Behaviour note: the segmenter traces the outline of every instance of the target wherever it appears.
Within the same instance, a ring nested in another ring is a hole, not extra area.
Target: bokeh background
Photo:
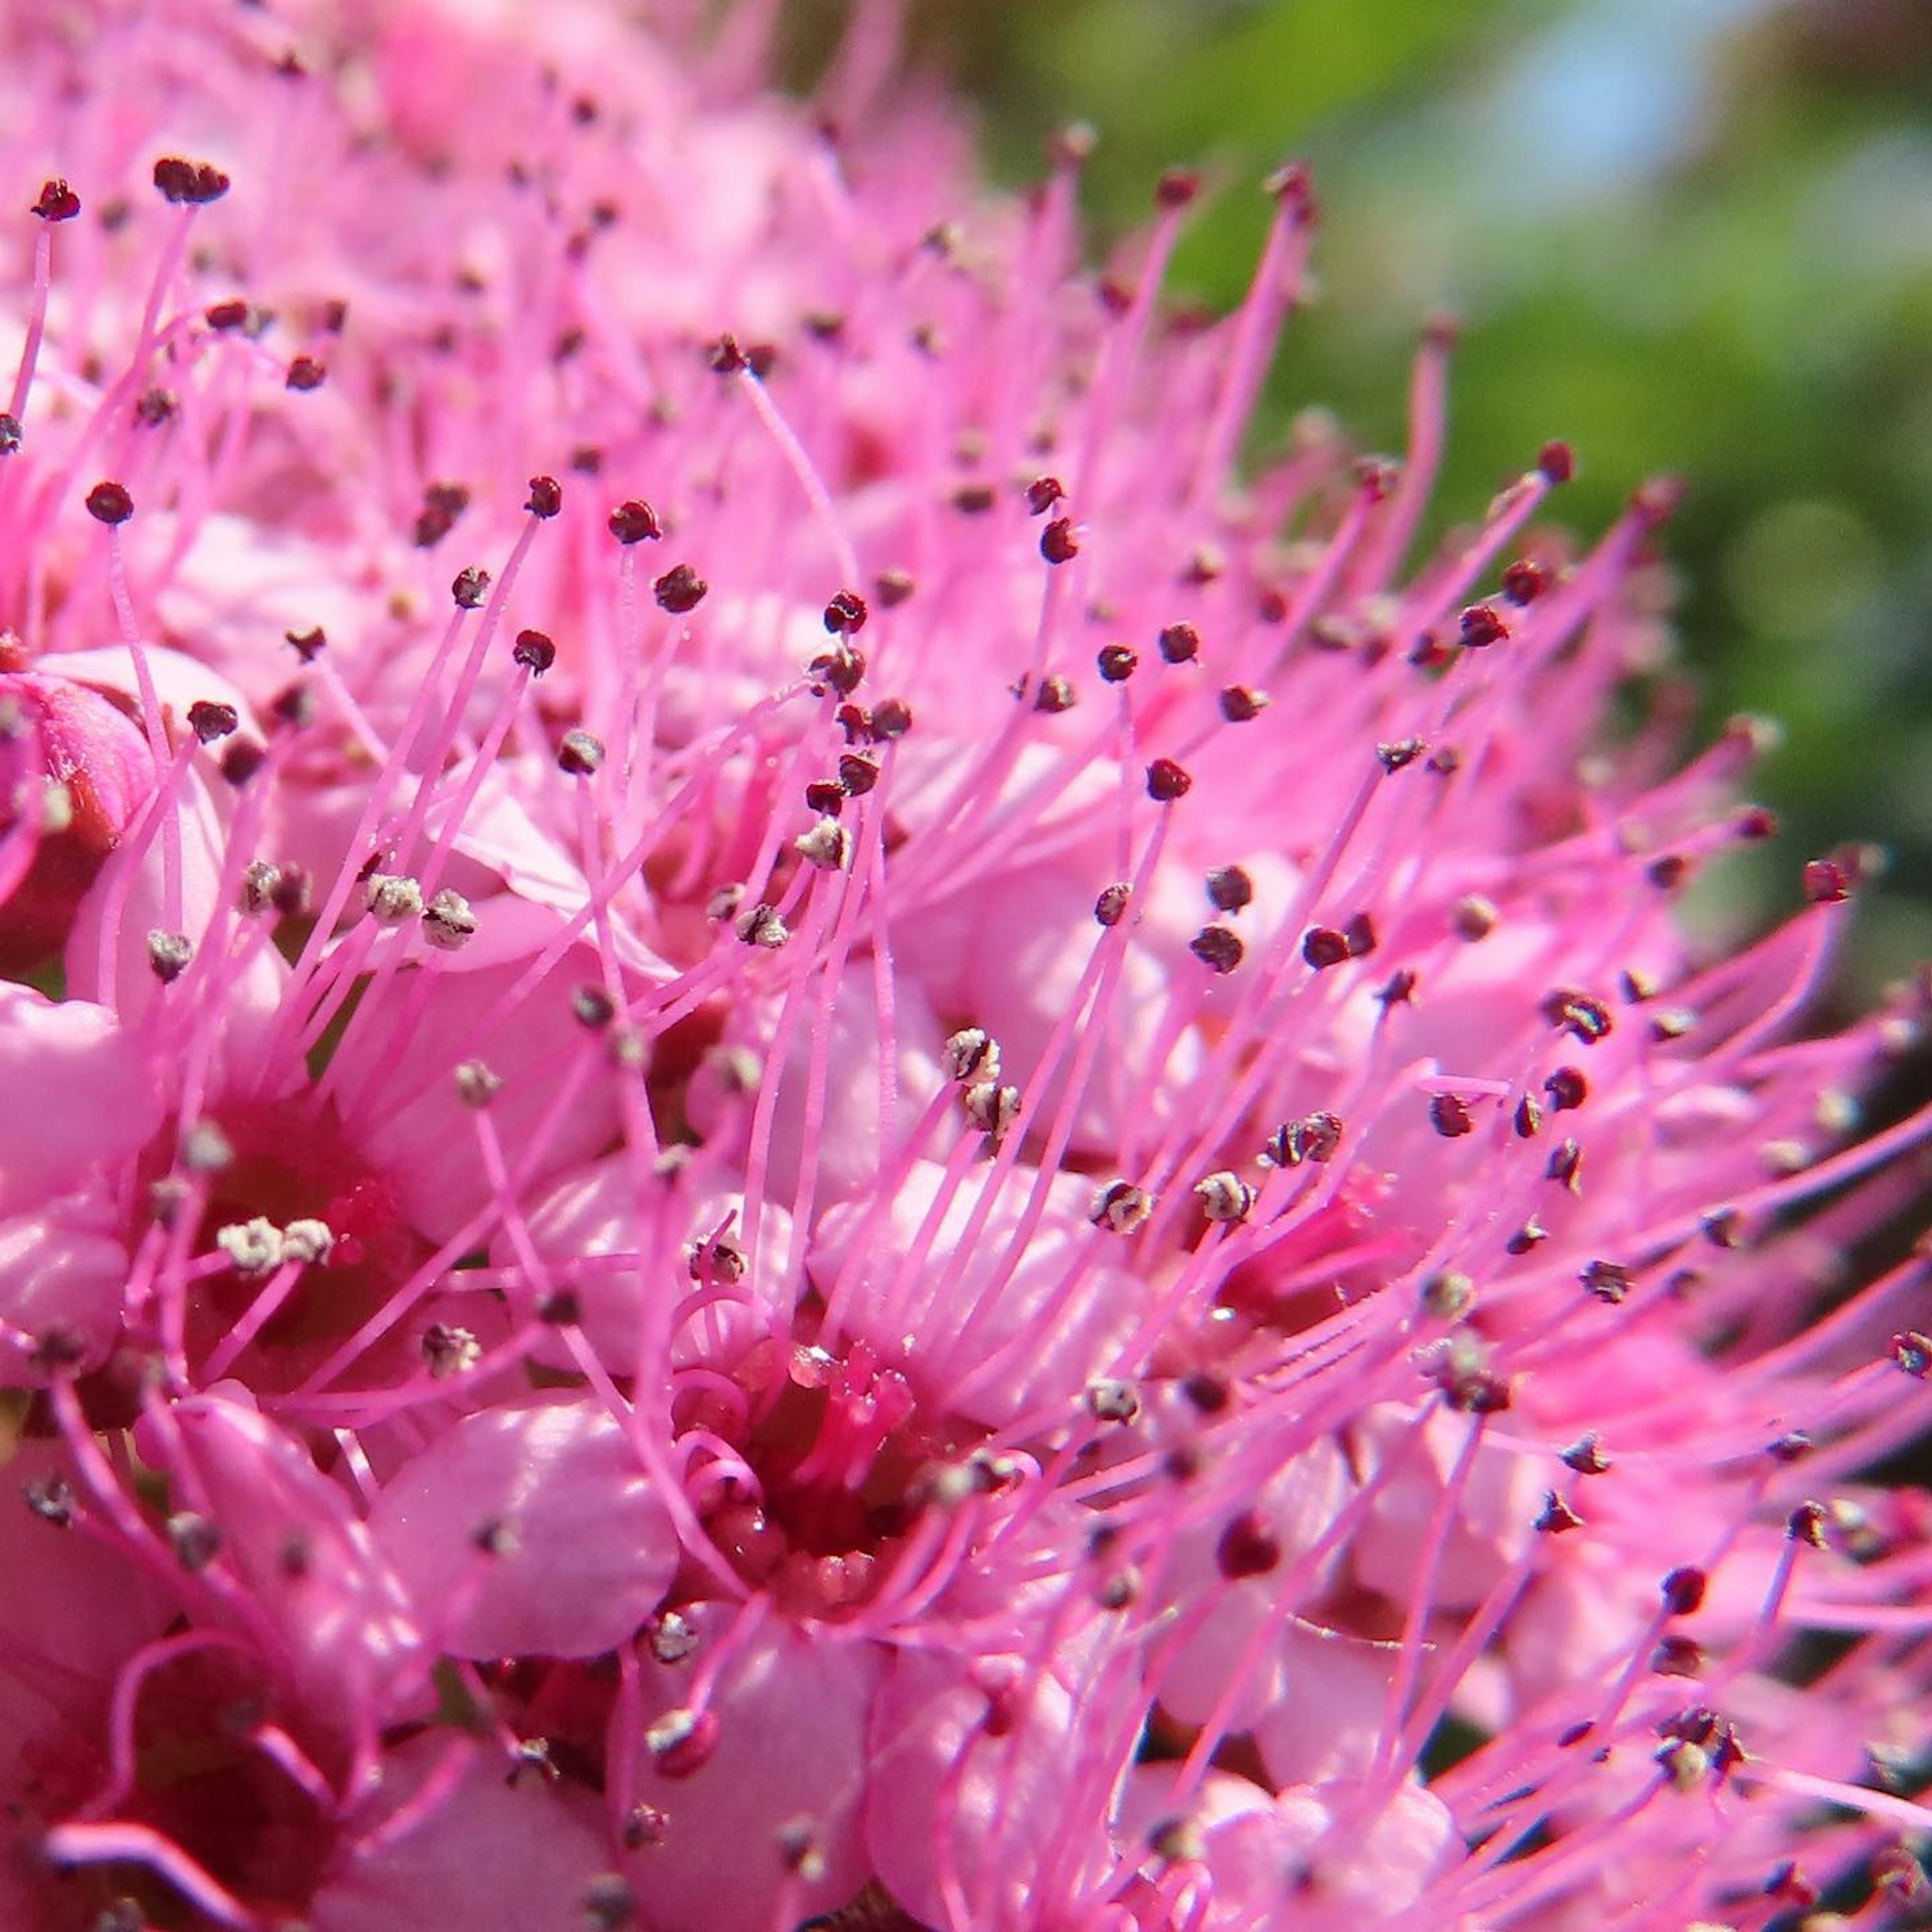
[[[1400,448],[1408,360],[1425,316],[1444,306],[1463,318],[1440,514],[1466,515],[1554,435],[1574,442],[1583,466],[1560,507],[1580,531],[1600,528],[1647,475],[1673,470],[1690,486],[1668,544],[1682,580],[1679,631],[1709,726],[1739,708],[1769,713],[1786,733],[1754,789],[1780,811],[1784,834],[1718,873],[1706,916],[1754,926],[1796,904],[1802,860],[1851,838],[1878,841],[1892,854],[1891,872],[1863,908],[1840,996],[1861,1001],[1932,954],[1932,0],[914,0],[914,44],[979,103],[991,164],[1009,181],[1037,178],[1045,137],[1071,118],[1100,130],[1087,195],[1098,250],[1146,217],[1152,182],[1171,163],[1201,167],[1215,191],[1179,255],[1174,291],[1222,307],[1239,298],[1266,224],[1260,178],[1284,158],[1310,162],[1326,217],[1317,243],[1318,298],[1292,322],[1273,378],[1262,440],[1309,404],[1329,404],[1370,448]],[[813,5],[796,8],[808,44]]]

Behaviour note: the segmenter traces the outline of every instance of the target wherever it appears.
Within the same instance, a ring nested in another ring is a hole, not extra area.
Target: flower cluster
[[[1023,203],[980,190],[945,109],[893,94],[891,9],[862,4],[812,110],[767,91],[769,6],[646,31],[596,1],[320,0],[274,10],[86,0],[0,18],[5,345],[18,353],[0,451],[0,1383],[12,1391],[0,1528],[0,1921],[34,1932],[159,1928],[1021,1932],[1731,1926],[1917,1909],[1932,1675],[1932,1509],[1861,1478],[1925,1426],[1924,1263],[1850,1258],[1910,1198],[1925,1118],[1862,1133],[1859,1095],[1918,1026],[1923,988],[1836,1035],[1807,1025],[1864,860],[1817,860],[1788,924],[1728,956],[1691,947],[1673,902],[1700,866],[1770,826],[1736,791],[1763,729],[1742,722],[1687,764],[1667,715],[1614,725],[1664,645],[1655,484],[1588,549],[1545,520],[1572,459],[1552,443],[1472,522],[1424,544],[1450,332],[1424,340],[1403,458],[1362,460],[1318,417],[1250,476],[1239,448],[1316,225],[1307,180],[1288,169],[1248,298],[1206,326],[1162,308],[1162,270],[1196,190],[1177,175],[1114,273],[1080,266],[1075,134]]]

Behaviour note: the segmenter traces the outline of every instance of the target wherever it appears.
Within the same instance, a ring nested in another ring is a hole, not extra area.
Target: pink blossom
[[[1749,720],[1686,754],[1664,718],[1614,728],[1667,647],[1658,560],[1675,490],[1650,482],[1592,547],[1552,520],[1574,458],[1552,442],[1428,554],[1418,538],[1443,437],[1450,331],[1424,335],[1402,458],[1364,458],[1312,416],[1274,460],[1237,460],[1317,221],[1306,176],[1284,169],[1250,294],[1207,327],[1169,314],[1161,286],[1195,184],[1162,180],[1150,228],[1097,275],[1080,266],[1076,135],[1022,200],[984,188],[947,105],[898,84],[891,7],[862,3],[814,100],[771,89],[770,8],[657,9],[334,0],[224,14],[88,2],[0,23],[0,152],[41,190],[0,238],[10,391],[0,445],[0,1381],[16,1390],[0,1534],[0,1922],[52,1932],[168,1926],[1002,1932],[1767,1925],[1825,1897],[1870,1923],[1921,1904],[1932,1504],[1880,1476],[1925,1426],[1924,1256],[1883,1262],[1931,1119],[1868,1126],[1861,1100],[1923,1024],[1924,984],[1834,1032],[1819,1002],[1865,868],[1855,849],[1808,866],[1777,929],[1727,952],[1694,945],[1676,914],[1684,881],[1768,826],[1741,790],[1766,736]]]

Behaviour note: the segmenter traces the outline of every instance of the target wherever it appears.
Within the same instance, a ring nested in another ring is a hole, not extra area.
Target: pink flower
[[[4,22],[0,148],[46,184],[1,269],[20,356],[0,444],[0,1380],[21,1392],[0,1541],[0,1714],[14,1744],[0,1822],[0,1920],[28,1928],[914,1928],[1000,1932],[1337,1927],[1756,1928],[1814,1904],[1916,1910],[1932,1601],[1932,1505],[1877,1475],[1924,1427],[1924,1256],[1868,1268],[1932,1119],[1863,1131],[1859,1098],[1922,1024],[1925,986],[1834,1034],[1816,1008],[1863,862],[1817,860],[1786,924],[1732,953],[1694,948],[1673,908],[1684,880],[1768,824],[1738,793],[1763,733],[1742,722],[1684,763],[1663,721],[1620,734],[1609,713],[1658,658],[1659,483],[1587,550],[1546,520],[1573,458],[1553,443],[1430,556],[1416,542],[1442,434],[1449,331],[1423,342],[1403,460],[1360,459],[1318,426],[1250,476],[1234,459],[1316,226],[1306,178],[1284,170],[1252,291],[1223,322],[1184,326],[1160,296],[1194,184],[1163,180],[1150,230],[1100,278],[1078,268],[1076,139],[1024,203],[982,190],[943,104],[892,94],[892,10],[866,4],[812,104],[770,92],[764,8],[650,32],[590,0],[530,9],[398,0],[202,16],[97,4]]]

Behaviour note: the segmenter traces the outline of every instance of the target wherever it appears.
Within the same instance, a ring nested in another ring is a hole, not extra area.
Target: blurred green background
[[[1170,163],[1201,166],[1215,190],[1179,256],[1175,292],[1225,306],[1240,296],[1268,218],[1259,178],[1283,158],[1312,163],[1325,216],[1316,251],[1319,298],[1292,322],[1270,389],[1263,439],[1309,403],[1330,404],[1369,447],[1401,447],[1407,363],[1424,318],[1444,305],[1463,317],[1441,513],[1468,514],[1552,435],[1571,440],[1584,466],[1560,508],[1581,532],[1600,528],[1646,475],[1675,470],[1691,488],[1668,545],[1684,579],[1680,631],[1712,723],[1742,707],[1774,716],[1787,733],[1754,789],[1780,811],[1785,831],[1717,882],[1730,913],[1756,922],[1795,905],[1802,860],[1855,837],[1888,846],[1893,868],[1864,910],[1844,992],[1862,998],[1932,953],[1932,0],[933,0],[913,9],[916,51],[962,81],[981,107],[990,162],[1008,180],[1036,178],[1044,137],[1072,118],[1100,130],[1086,198],[1098,248],[1145,218],[1153,180]]]

